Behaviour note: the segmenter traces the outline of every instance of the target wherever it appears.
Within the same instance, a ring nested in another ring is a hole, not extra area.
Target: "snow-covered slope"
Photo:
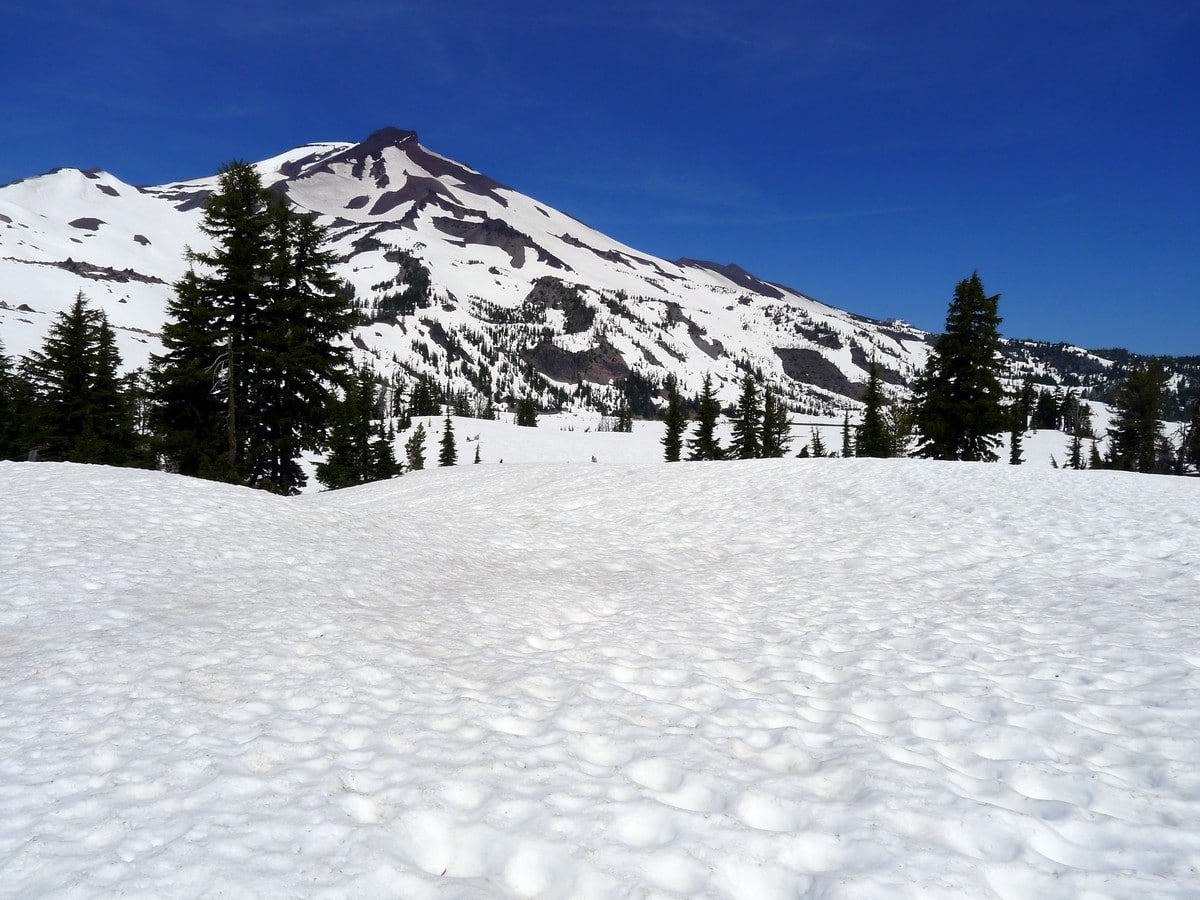
[[[537,395],[545,408],[612,409],[629,379],[643,395],[660,390],[670,376],[687,392],[697,392],[704,373],[712,372],[723,399],[732,403],[743,371],[754,371],[799,412],[832,414],[857,401],[872,356],[882,364],[889,391],[900,392],[926,359],[929,335],[905,324],[867,320],[758,279],[734,265],[657,259],[613,240],[572,218],[420,145],[416,133],[387,127],[360,143],[312,143],[256,164],[266,183],[328,226],[340,269],[365,316],[375,319],[353,335],[360,357],[401,386],[423,372],[456,390],[504,402],[515,396]],[[155,350],[171,285],[185,271],[184,249],[208,246],[197,226],[216,177],[146,188],[131,187],[107,172],[63,169],[0,187],[0,338],[10,354],[21,355],[38,346],[53,316],[81,290],[110,314],[127,365],[142,366]],[[428,270],[432,290],[418,308],[400,316],[386,314],[387,301],[414,283],[414,265]],[[1019,371],[1038,371],[1044,364],[1026,352]],[[1072,349],[1070,356],[1102,369],[1108,363]]]
[[[1194,480],[925,461],[789,460],[649,467],[490,465],[426,471],[384,484],[290,499],[156,473],[50,464],[0,464],[0,897],[154,896],[899,898],[1195,897],[1200,874],[1200,487]]]

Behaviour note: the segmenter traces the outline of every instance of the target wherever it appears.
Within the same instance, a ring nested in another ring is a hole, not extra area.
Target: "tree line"
[[[1193,403],[1190,422],[1173,444],[1163,433],[1164,373],[1155,362],[1134,366],[1112,396],[1114,414],[1105,454],[1101,456],[1089,406],[1072,393],[1035,392],[1028,379],[1014,395],[1004,391],[998,294],[989,297],[977,272],[957,284],[947,312],[945,331],[937,337],[908,402],[889,401],[883,390],[878,362],[870,360],[860,423],[852,427],[848,411],[842,428],[841,455],[884,458],[914,454],[928,459],[996,462],[1003,433],[1009,433],[1009,463],[1022,463],[1021,437],[1031,428],[1063,429],[1070,438],[1063,464],[1070,468],[1102,468],[1180,474],[1200,467],[1200,399]],[[754,378],[746,374],[732,419],[730,447],[721,447],[715,432],[721,409],[713,393],[711,375],[706,375],[700,395],[691,405],[698,409],[694,434],[686,442],[690,460],[783,456],[791,439],[787,408],[766,390],[760,403]],[[672,385],[665,413],[664,455],[667,461],[679,461],[685,448],[686,407]],[[830,456],[818,431],[814,428],[811,443],[800,450],[799,456]]]
[[[426,430],[420,424],[405,443],[403,463],[395,455],[397,416],[404,431],[415,416],[446,415],[437,460],[443,466],[458,461],[450,413],[495,418],[491,399],[477,408],[424,375],[417,379],[406,408],[370,368],[353,369],[346,336],[356,321],[348,287],[335,277],[324,229],[265,188],[253,166],[237,161],[221,168],[200,228],[212,241],[211,251],[188,251],[189,270],[175,286],[162,336],[163,353],[153,356],[148,370],[123,375],[113,330],[105,315],[80,295],[51,325],[41,349],[14,363],[0,350],[0,457],[151,467],[288,494],[298,493],[307,483],[302,454],[324,452],[315,476],[330,489],[387,478],[424,466]],[[1072,437],[1064,465],[1181,473],[1200,466],[1200,403],[1193,406],[1190,425],[1175,444],[1162,435],[1164,373],[1155,364],[1135,367],[1113,395],[1114,417],[1104,458],[1099,455],[1089,407],[1072,394],[1035,393],[1028,381],[1011,397],[1003,391],[997,295],[988,296],[977,273],[958,283],[948,309],[945,332],[937,338],[909,402],[889,401],[882,388],[879,365],[871,359],[859,424],[843,423],[841,455],[997,461],[1001,433],[1009,432],[1009,463],[1022,462],[1021,437],[1029,428],[1062,428]],[[782,399],[746,371],[731,416],[731,440],[723,447],[716,433],[722,412],[709,372],[697,397],[685,399],[668,379],[662,443],[666,461],[777,458],[791,452],[790,411]],[[537,426],[538,404],[529,396],[517,399],[517,425]],[[624,401],[614,417],[613,430],[632,430],[633,409]],[[817,430],[799,455],[827,455]],[[695,431],[686,433],[694,409]]]

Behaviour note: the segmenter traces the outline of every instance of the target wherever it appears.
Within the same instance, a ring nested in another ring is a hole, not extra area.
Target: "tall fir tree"
[[[26,436],[37,444],[42,458],[63,459],[73,462],[149,466],[152,460],[134,430],[132,410],[119,374],[120,360],[113,332],[103,311],[93,309],[80,293],[67,311],[60,313],[46,335],[41,350],[30,353],[21,370],[33,389]]]
[[[1024,426],[1026,419],[1023,405],[1020,398],[1008,408],[1008,416],[1010,421],[1009,444],[1009,465],[1021,465],[1023,461],[1022,457],[1023,451],[1022,447]]]
[[[419,422],[405,443],[405,449],[407,464],[411,471],[418,471],[423,469],[425,464],[425,446],[427,434],[423,424]]]
[[[662,441],[666,463],[679,461],[683,446],[683,436],[686,429],[687,421],[686,408],[682,398],[679,394],[676,385],[672,382],[668,387],[667,407],[664,413],[665,431]]]
[[[538,408],[536,400],[531,396],[525,396],[517,401],[516,414],[516,425],[523,427],[536,427],[538,423]]]
[[[321,448],[327,431],[333,384],[343,379],[348,352],[339,340],[355,320],[340,285],[331,274],[332,258],[323,248],[326,232],[310,218],[288,211],[264,187],[256,169],[241,161],[221,168],[218,191],[209,199],[201,229],[214,241],[211,252],[188,251],[189,270],[177,284],[163,335],[164,354],[155,358],[153,373],[157,399],[154,420],[167,466],[183,473],[260,487],[286,494],[297,493],[306,481],[297,460],[302,450]]]
[[[720,405],[713,387],[711,373],[706,373],[703,380],[701,393],[698,400],[697,421],[695,434],[688,440],[689,460],[714,460],[723,458],[723,452],[716,434],[716,428],[720,413]]]
[[[445,417],[442,437],[440,441],[439,460],[439,465],[445,467],[456,465],[457,459],[456,444],[451,413],[448,407]]]
[[[879,366],[876,360],[872,359],[868,369],[868,381],[863,395],[864,409],[863,417],[857,431],[855,446],[856,455],[862,457],[886,458],[892,456],[892,440],[887,425],[885,414],[886,398],[883,392]]]
[[[918,452],[923,457],[949,460],[996,461],[997,433],[1005,430],[1006,424],[1002,403],[1003,393],[999,378],[1001,367],[998,305],[999,295],[987,296],[977,271],[969,278],[959,282],[948,310],[945,332],[937,338],[923,374],[916,384],[916,421],[920,437]]]
[[[361,368],[345,391],[345,396],[334,405],[333,418],[326,459],[316,467],[317,479],[328,488],[335,489],[391,478],[399,474],[393,446],[382,418],[376,418],[379,405],[376,379],[370,369]]]
[[[819,429],[814,426],[811,431],[811,442],[810,444],[812,457],[818,458],[827,456],[828,452],[823,442]]]
[[[1166,376],[1158,362],[1135,367],[1114,394],[1113,403],[1115,412],[1109,432],[1111,461],[1114,468],[1149,473],[1158,470],[1158,452],[1162,426],[1163,390]]]
[[[764,391],[760,455],[764,458],[781,458],[787,454],[791,442],[790,413],[785,403],[769,390]]]
[[[0,343],[0,459],[14,460],[24,459],[29,450],[22,450],[22,423],[19,411],[19,394],[17,373],[14,366]]]
[[[849,412],[847,409],[844,416],[844,420],[841,432],[841,457],[846,458],[854,456],[854,449]]]
[[[729,451],[729,457],[737,459],[752,459],[759,458],[761,451],[761,410],[757,387],[753,375],[747,372],[743,376],[740,395],[735,411],[732,426],[732,434]]]
[[[1181,449],[1181,455],[1183,462],[1195,468],[1200,472],[1200,397],[1193,403],[1191,416]]]

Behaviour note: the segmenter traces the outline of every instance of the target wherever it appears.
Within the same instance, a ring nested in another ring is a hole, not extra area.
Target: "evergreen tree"
[[[917,409],[916,418],[921,437],[918,451],[921,456],[938,459],[996,461],[997,432],[1004,431],[1006,425],[1002,404],[1003,393],[999,379],[1001,368],[998,305],[999,295],[987,296],[976,272],[972,277],[959,282],[948,310],[945,333],[938,337],[929,357],[926,369],[916,384]]]
[[[405,450],[408,467],[412,471],[423,470],[425,461],[425,450],[426,432],[423,424],[419,423],[405,443]]]
[[[0,459],[15,460],[25,458],[26,451],[22,452],[21,445],[22,423],[19,416],[17,375],[11,360],[4,352],[3,344],[0,344]]]
[[[1115,392],[1113,404],[1116,412],[1109,432],[1111,460],[1115,468],[1148,473],[1156,471],[1159,439],[1161,434],[1161,417],[1165,377],[1159,363],[1139,366],[1131,371],[1126,380]]]
[[[714,460],[722,458],[723,453],[716,435],[716,427],[720,412],[720,404],[713,389],[711,373],[705,373],[701,393],[698,400],[697,423],[695,434],[688,440],[689,460]]]
[[[343,380],[349,352],[338,341],[354,325],[343,284],[333,276],[334,255],[323,248],[327,233],[310,216],[293,213],[279,203],[271,209],[271,267],[265,289],[265,305],[257,311],[257,338],[245,355],[247,401],[243,429],[246,436],[244,466],[246,483],[286,494],[298,493],[307,480],[298,460],[303,450],[321,447],[325,442],[335,399],[334,382]],[[368,480],[381,478],[374,465]]]
[[[665,462],[672,462],[679,461],[683,445],[683,435],[686,429],[687,419],[685,405],[673,382],[668,387],[667,407],[664,413],[664,419],[666,427],[662,443],[664,447]]]
[[[316,472],[318,480],[328,488],[336,489],[394,477],[399,474],[392,441],[389,437],[382,419],[374,420],[379,405],[375,375],[364,366],[346,388],[345,397],[334,405],[333,420],[326,460],[318,465]]]
[[[1076,430],[1071,436],[1068,446],[1068,456],[1066,466],[1077,471],[1086,468],[1083,452],[1082,434]]]
[[[536,427],[538,423],[538,408],[535,399],[531,396],[526,396],[517,401],[516,421],[516,425],[523,427]]]
[[[1184,462],[1200,470],[1200,398],[1193,405],[1191,419],[1181,447],[1181,456]]]
[[[1009,451],[1009,464],[1014,465],[1019,465],[1023,463],[1022,454],[1023,424],[1025,417],[1022,404],[1019,399],[1009,409],[1008,413],[1010,420]]]
[[[770,391],[764,391],[763,414],[760,451],[763,458],[780,458],[786,455],[791,444],[790,413],[786,405]]]
[[[755,380],[750,373],[746,373],[742,380],[741,391],[735,411],[732,427],[732,436],[729,452],[730,458],[743,459],[759,458],[761,451],[761,413]]]
[[[1103,468],[1103,462],[1099,453],[1097,440],[1094,437],[1091,442],[1088,464],[1088,468],[1096,470]]]
[[[633,429],[633,412],[627,398],[623,398],[621,404],[618,408],[616,416],[616,424],[615,431],[619,433],[631,433]]]
[[[906,457],[909,453],[915,427],[915,414],[913,406],[909,403],[894,402],[886,410],[887,427],[891,444],[891,457]]]
[[[841,434],[841,454],[843,458],[848,458],[854,455],[854,451],[852,441],[849,413],[848,409],[845,413]]]
[[[822,439],[819,429],[813,427],[811,433],[811,455],[816,458],[825,457],[828,453]]]
[[[474,457],[473,462],[475,464],[481,464],[481,449],[480,444],[477,440],[475,447]]]
[[[443,433],[440,442],[439,465],[444,467],[457,465],[457,454],[451,414],[448,407],[445,418]]]
[[[169,467],[183,473],[261,487],[287,494],[299,492],[306,479],[296,460],[302,450],[319,448],[325,442],[333,384],[342,379],[347,350],[336,341],[355,321],[340,285],[331,274],[332,258],[322,247],[326,233],[309,218],[285,210],[263,186],[259,174],[247,163],[233,162],[220,170],[218,191],[209,199],[201,229],[214,241],[212,252],[188,252],[189,270],[177,284],[163,333],[164,355],[155,358],[153,375],[157,399],[154,420],[160,436],[160,449]]]
[[[26,438],[32,438],[42,449],[42,456],[77,462],[116,465],[150,465],[150,454],[138,451],[139,439],[134,431],[132,412],[119,375],[120,360],[113,332],[103,312],[91,308],[81,293],[66,312],[60,313],[48,331],[41,350],[30,353],[21,371],[32,387],[32,407],[27,411]]]
[[[886,398],[882,390],[879,365],[873,358],[869,365],[867,385],[863,397],[865,407],[862,421],[857,430],[856,451],[857,455],[863,457],[886,458],[892,456],[892,439],[889,433],[885,416]]]

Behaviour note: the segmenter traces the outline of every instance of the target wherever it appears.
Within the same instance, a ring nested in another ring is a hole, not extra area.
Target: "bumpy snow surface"
[[[52,464],[0,464],[0,894],[7,897],[694,897],[1197,897],[1200,883],[1200,481],[953,463],[791,460],[666,466],[494,465],[421,472],[384,485],[287,499],[160,474]]]

